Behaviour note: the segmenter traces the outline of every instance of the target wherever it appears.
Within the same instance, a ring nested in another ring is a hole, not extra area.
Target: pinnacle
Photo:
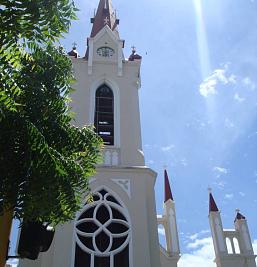
[[[211,192],[209,194],[209,212],[215,212],[219,211],[215,201]]]
[[[171,190],[169,181],[168,174],[165,168],[164,173],[164,180],[165,194],[164,203],[168,201],[170,198],[170,200],[174,200],[173,197]]]

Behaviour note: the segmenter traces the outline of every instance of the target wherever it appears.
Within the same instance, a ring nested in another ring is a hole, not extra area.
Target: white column
[[[165,229],[165,232],[167,232],[166,238],[167,242],[167,248],[168,252],[172,255],[179,255],[180,253],[179,243],[178,234],[176,217],[175,204],[170,198],[169,200],[164,203],[164,207],[166,220],[167,229]]]
[[[212,236],[213,240],[216,257],[216,258],[220,258],[220,256],[225,255],[227,255],[227,251],[225,239],[223,229],[221,217],[219,211],[211,211],[209,215],[209,219]]]
[[[239,244],[243,254],[249,255],[253,255],[254,254],[252,244],[250,235],[247,222],[245,219],[235,220],[235,229],[238,231],[239,235]]]
[[[123,45],[123,41],[121,40],[119,40],[118,47],[118,76],[122,76],[123,74],[123,51],[122,53]]]
[[[88,63],[88,74],[91,75],[92,73],[93,57],[93,39],[91,38],[89,38],[88,42],[89,48]]]

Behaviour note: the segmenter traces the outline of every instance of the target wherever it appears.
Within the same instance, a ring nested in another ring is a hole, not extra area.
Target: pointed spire
[[[212,194],[211,191],[210,187],[209,189],[209,212],[215,212],[219,211],[216,204]]]
[[[137,54],[136,53],[136,47],[134,46],[130,47],[132,48],[132,52],[129,58],[129,61],[139,60],[143,59],[141,58],[143,57]]]
[[[236,217],[234,221],[235,222],[238,220],[244,220],[247,218],[241,214],[239,209],[237,209],[236,212]]]
[[[78,58],[79,56],[78,52],[77,51],[77,45],[75,42],[71,45],[73,45],[72,49],[69,53],[68,51],[68,55],[73,57]]]
[[[168,201],[170,198],[170,200],[174,200],[173,197],[171,190],[169,181],[168,174],[165,168],[164,173],[164,178],[165,194],[164,203]]]
[[[94,37],[105,25],[108,25],[112,31],[114,31],[119,23],[119,20],[116,19],[116,14],[113,9],[111,0],[100,0],[97,11],[95,17],[90,21],[94,24],[93,25],[90,37]]]

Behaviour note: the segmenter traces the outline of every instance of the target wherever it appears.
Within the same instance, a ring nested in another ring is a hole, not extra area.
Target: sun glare
[[[202,4],[201,0],[192,0],[194,1],[194,5],[196,16],[196,28],[198,47],[199,58],[201,69],[202,78],[204,79],[210,74],[211,70],[209,56],[209,52],[207,39],[205,25],[202,9]]]
[[[199,59],[200,66],[202,79],[203,83],[210,75],[212,70],[211,67],[209,55],[209,50],[206,31],[204,18],[202,8],[202,0],[193,0],[196,16],[196,25],[197,43]],[[205,97],[206,110],[208,118],[209,121],[215,122],[216,120],[216,110],[215,112],[216,107],[215,102],[215,95],[213,95],[209,97]]]

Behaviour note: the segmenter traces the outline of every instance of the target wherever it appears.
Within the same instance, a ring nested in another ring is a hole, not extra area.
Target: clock
[[[97,49],[97,54],[102,57],[112,57],[114,53],[114,49],[113,49],[109,47],[101,47]]]

